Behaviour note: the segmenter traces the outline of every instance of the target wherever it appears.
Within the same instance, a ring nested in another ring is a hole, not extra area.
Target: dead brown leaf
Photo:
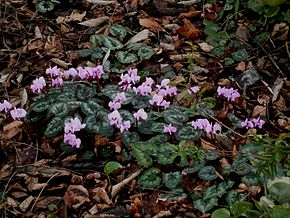
[[[34,197],[32,196],[30,196],[24,200],[19,206],[20,210],[24,212],[26,211],[31,204],[34,199]]]
[[[185,19],[182,21],[184,22],[182,27],[179,28],[178,31],[179,34],[188,38],[195,40],[200,37],[200,31],[195,27],[194,26],[189,20]]]
[[[160,24],[156,22],[154,18],[142,18],[144,19],[139,19],[139,23],[140,25],[149,29],[152,30],[162,31],[163,29]]]
[[[21,126],[22,128],[23,123],[22,121],[18,121],[16,120],[4,126],[3,131],[4,132],[0,134],[0,139],[11,139],[20,133],[22,129]]]
[[[69,22],[73,21],[77,21],[81,22],[86,15],[86,11],[82,13],[80,13],[75,10],[73,11],[72,12],[69,16],[62,17],[64,16],[59,16],[56,20],[57,24],[60,24]]]
[[[252,113],[252,117],[262,116],[262,117],[266,116],[267,108],[264,106],[258,105],[256,106],[255,106]]]
[[[198,16],[200,16],[202,12],[200,11],[196,11],[196,10],[192,5],[190,8],[190,11],[186,13],[181,13],[178,17],[179,19],[184,18],[192,18]]]
[[[283,79],[279,77],[275,80],[275,81],[272,88],[273,93],[272,102],[276,101],[280,92],[282,88],[284,83],[284,79]]]
[[[142,41],[146,39],[148,39],[148,38],[150,31],[147,29],[145,29],[141,31],[134,36],[130,39],[129,39],[125,45],[128,45],[136,43]]]
[[[70,185],[67,190],[63,198],[67,206],[76,209],[78,208],[86,202],[90,202],[88,190],[81,185]]]
[[[106,16],[102,16],[104,17],[100,17],[84,21],[78,24],[85,26],[90,27],[96,27],[100,25],[106,21],[110,20],[110,17]]]
[[[236,68],[235,66],[235,70],[244,72],[246,68],[246,63],[243,61],[241,61],[237,66]]]
[[[93,198],[98,202],[101,203],[101,199],[102,200],[107,204],[111,205],[112,203],[112,202],[104,188],[98,187],[96,188],[92,190],[91,190],[93,194]]]

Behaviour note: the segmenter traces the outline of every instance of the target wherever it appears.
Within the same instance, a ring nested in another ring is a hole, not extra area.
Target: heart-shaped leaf
[[[156,145],[152,143],[148,142],[138,142],[136,143],[132,143],[131,146],[133,154],[133,155],[137,160],[138,164],[143,165],[141,166],[147,167],[151,166],[153,163],[153,158],[152,160],[151,156],[156,156],[156,154],[158,149]]]
[[[205,213],[210,210],[214,207],[218,205],[218,199],[216,198],[212,198],[207,200],[200,199],[193,201],[194,208],[195,208],[202,212],[203,213]]]
[[[78,86],[76,92],[76,97],[80,100],[86,100],[92,97],[96,94],[96,90],[94,86],[88,86],[84,84],[78,84]]]
[[[65,116],[69,113],[70,109],[69,105],[66,103],[57,103],[53,104],[49,109],[49,112],[53,113],[56,116],[61,117]]]
[[[208,180],[213,180],[217,178],[217,176],[215,172],[215,168],[211,166],[206,166],[202,168],[201,168],[198,173],[199,178],[200,178],[207,181]]]
[[[162,113],[164,117],[165,122],[170,123],[173,125],[181,125],[188,120],[188,117],[180,110],[175,108],[173,109],[170,108],[170,109],[163,111],[163,113]]]
[[[49,103],[48,101],[42,101],[44,102],[39,102],[35,104],[32,108],[33,111],[38,112],[43,112],[48,109],[50,104]]]
[[[220,217],[225,218],[230,218],[231,216],[230,211],[224,208],[221,208],[216,210],[211,214],[211,218],[222,218]]]
[[[122,25],[118,24],[116,24],[112,25],[109,29],[110,34],[111,34],[116,37],[123,39],[127,34],[128,33],[132,31],[128,28]]]
[[[158,175],[161,171],[159,169],[155,168],[152,167],[144,171],[139,178],[138,182],[141,188],[143,189],[150,188],[148,189],[153,189],[160,185],[161,181],[161,179]]]
[[[198,130],[196,130],[192,127],[189,125],[185,125],[181,127],[180,127],[175,134],[176,139],[180,141],[184,140],[187,141],[194,141],[200,138],[202,134],[202,131]]]
[[[164,165],[171,164],[174,162],[173,154],[177,149],[177,147],[173,144],[167,143],[163,143],[158,146],[157,158],[157,162]]]
[[[163,179],[164,183],[167,188],[172,189],[176,188],[180,185],[182,178],[182,177],[179,171],[175,172],[166,173],[163,175]]]
[[[136,132],[125,131],[121,133],[122,142],[128,147],[131,143],[139,142],[140,141],[140,137],[138,133]]]
[[[49,138],[51,137],[55,137],[58,133],[62,131],[64,127],[64,122],[62,117],[56,117],[52,119],[48,124],[45,131],[44,135]]]
[[[133,63],[138,61],[138,58],[136,54],[131,53],[123,51],[119,51],[115,53],[117,54],[115,55],[117,59],[120,63],[125,64]]]
[[[123,168],[123,166],[119,163],[115,161],[111,161],[107,163],[106,164],[104,168],[104,173],[107,175],[111,174],[112,172],[121,168]]]

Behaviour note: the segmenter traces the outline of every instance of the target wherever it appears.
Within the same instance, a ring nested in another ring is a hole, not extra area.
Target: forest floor
[[[169,97],[181,117],[174,117],[174,109],[163,118],[141,130],[136,141],[132,139],[136,134],[127,136],[116,129],[111,135],[94,133],[82,138],[83,148],[70,150],[60,147],[63,137],[60,133],[49,138],[45,128],[50,118],[32,123],[28,119],[14,120],[3,110],[0,116],[0,217],[179,217],[210,217],[214,210],[227,207],[235,217],[250,212],[239,214],[230,206],[239,201],[253,202],[266,194],[266,182],[278,176],[290,177],[289,150],[290,67],[289,36],[289,1],[272,11],[247,7],[251,1],[229,1],[223,0],[210,3],[206,1],[136,0],[119,1],[113,0],[95,0],[61,1],[53,10],[43,13],[36,10],[34,1],[7,0],[0,3],[0,88],[1,104],[5,99],[15,106],[31,112],[36,94],[29,88],[33,80],[44,75],[47,68],[56,66],[63,70],[85,66],[103,65],[107,77],[95,86],[101,90],[108,84],[118,84],[121,75],[131,68],[137,68],[141,78],[152,77],[158,85],[162,79],[170,79],[170,85],[177,87],[177,93],[173,98]],[[184,124],[198,118],[206,118],[222,127],[222,131],[214,135],[199,132],[193,136],[180,130]],[[142,150],[143,142],[159,134],[171,137],[161,142],[174,144],[174,158],[166,164],[159,159],[158,152],[166,154],[171,149],[163,146],[164,150]],[[232,100],[217,95],[218,86],[236,89],[241,96]],[[259,117],[266,122],[260,128],[241,128],[242,121]],[[179,129],[175,136],[159,131],[159,122],[176,124]],[[200,87],[199,93],[188,92],[189,87]],[[101,97],[108,110],[108,94]],[[146,110],[149,114],[150,110],[161,114],[160,110],[149,106]],[[258,207],[255,217],[267,212]],[[134,111],[129,105],[127,111]],[[201,168],[194,169],[201,163]],[[209,171],[202,172],[203,167]]]

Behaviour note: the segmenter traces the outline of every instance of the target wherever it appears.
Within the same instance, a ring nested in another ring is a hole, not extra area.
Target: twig
[[[255,41],[261,49],[267,56],[272,63],[283,77],[285,77],[284,73],[282,71],[274,60],[271,56],[260,44],[261,43],[258,43],[255,39]]]
[[[57,174],[52,175],[47,181],[41,190],[34,203],[30,211],[31,212],[32,212],[35,206],[43,191],[47,185],[49,181],[59,174],[60,173],[55,173]]]
[[[130,182],[141,173],[143,169],[140,169],[138,170],[130,176],[119,183],[115,185],[112,187],[112,191],[111,194],[112,198],[126,185]]]

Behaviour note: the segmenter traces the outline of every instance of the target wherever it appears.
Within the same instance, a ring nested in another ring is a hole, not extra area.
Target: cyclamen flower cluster
[[[71,145],[73,147],[79,148],[81,143],[81,141],[80,139],[76,137],[75,132],[77,132],[84,128],[85,128],[86,124],[81,124],[81,121],[76,117],[77,118],[72,118],[67,122],[65,123],[64,132],[64,143]]]
[[[111,110],[117,110],[121,108],[121,104],[128,99],[126,98],[125,93],[126,92],[120,92],[122,93],[118,93],[114,99],[114,100],[109,102],[110,111]]]
[[[143,96],[150,94],[152,91],[152,85],[154,84],[154,80],[151,78],[147,78],[146,76],[146,81],[141,84],[141,85],[136,88],[137,87],[133,87],[133,89],[135,93],[140,95]]]
[[[221,126],[219,124],[215,123],[214,125],[211,123],[206,119],[197,119],[196,121],[192,121],[192,123],[191,124],[194,129],[199,130],[203,130],[208,134],[212,133],[215,134],[221,131]]]
[[[154,94],[152,99],[149,101],[150,105],[154,105],[162,107],[165,109],[169,108],[170,104],[170,102],[165,100],[164,99],[162,95]]]
[[[127,74],[122,74],[121,77],[121,81],[118,83],[124,91],[128,91],[127,90],[131,89],[132,85],[133,84],[134,84],[140,80],[140,76],[137,75],[137,71],[139,70],[136,69],[129,69]]]
[[[4,100],[3,103],[0,103],[0,112],[4,111],[6,113],[10,112],[10,114],[14,121],[15,120],[20,120],[20,119],[25,117],[27,114],[26,110],[25,110],[22,108],[16,108],[12,109],[12,107],[13,107],[11,103],[6,100]]]
[[[237,89],[229,88],[221,87],[219,86],[217,90],[218,96],[225,96],[223,97],[227,98],[228,101],[231,101],[229,100],[233,101],[237,98],[241,96],[240,95]]]
[[[52,84],[51,82],[52,87],[58,87],[63,85],[63,77],[66,79],[72,78],[74,79],[78,78],[82,80],[89,79],[100,79],[103,74],[104,74],[103,67],[99,65],[95,67],[78,67],[77,69],[73,68],[71,68],[62,72],[57,66],[51,67],[53,68],[49,67],[46,71],[46,75],[50,76],[51,78]],[[33,81],[30,87],[33,93],[41,93],[46,85],[46,81],[45,81],[44,77],[40,77],[33,80]]]
[[[121,133],[128,130],[131,126],[131,125],[130,121],[123,121],[123,119],[120,114],[118,110],[114,110],[114,111],[109,114],[108,113],[108,117],[110,124],[110,125],[114,125],[119,129]]]
[[[241,123],[241,126],[247,129],[257,127],[261,129],[265,122],[264,120],[260,119],[260,117],[257,118],[247,119]]]

